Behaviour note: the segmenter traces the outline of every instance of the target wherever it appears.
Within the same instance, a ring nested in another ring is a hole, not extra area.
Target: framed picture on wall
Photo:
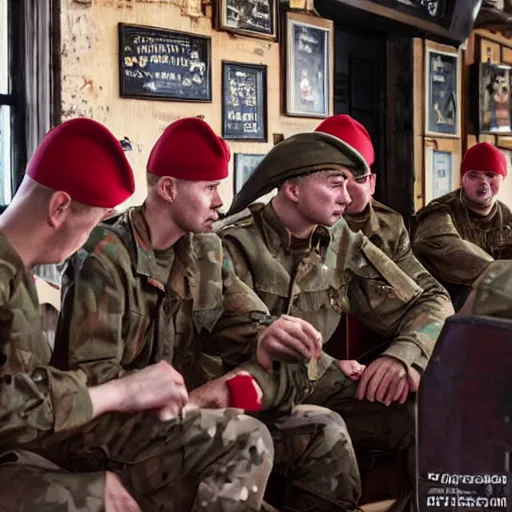
[[[263,65],[246,64],[223,61],[222,66],[223,73],[222,86],[222,135],[225,139],[237,140],[267,141],[267,67]]]
[[[460,111],[459,107],[460,97],[460,80],[459,55],[457,51],[450,52],[438,50],[427,46],[426,51],[425,94],[426,100],[425,113],[425,131],[427,136],[460,137]]]
[[[216,0],[216,7],[214,19],[215,29],[221,30],[252,37],[270,40],[277,40],[277,4],[278,0]]]
[[[293,116],[324,118],[330,116],[331,108],[333,64],[333,25],[332,21],[296,13],[288,12],[286,16],[286,33],[285,60],[286,81],[284,109],[286,115]]]
[[[425,194],[426,204],[432,200],[447,194],[457,188],[459,184],[456,181],[453,171],[454,167],[454,158],[452,152],[450,151],[436,149],[435,147],[428,147],[426,150],[426,165],[425,188]]]
[[[159,28],[118,23],[119,53],[120,96],[131,98],[210,102],[212,97],[211,80],[211,38],[194,34]]]
[[[249,177],[263,159],[265,155],[263,154],[255,154],[235,153],[234,157],[234,191],[235,195],[239,192]]]
[[[478,84],[479,88],[479,133],[508,133],[512,132],[511,103],[510,95],[511,89],[511,70],[510,66],[503,66],[486,63],[479,64]]]

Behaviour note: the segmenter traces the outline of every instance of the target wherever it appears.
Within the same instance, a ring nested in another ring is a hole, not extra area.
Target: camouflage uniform
[[[82,427],[79,435],[69,430],[88,422],[92,415],[92,407],[86,385],[86,376],[82,370],[59,371],[47,365],[50,358],[50,349],[42,334],[39,304],[32,277],[24,271],[23,264],[4,236],[0,235],[0,265],[3,306],[1,417],[0,464],[0,483],[4,484],[2,490],[2,505],[18,510],[48,510],[48,506],[61,506],[70,511],[101,511],[104,507],[105,470],[118,471],[126,487],[147,510],[156,510],[159,502],[153,502],[153,493],[176,481],[181,471],[190,476],[190,486],[199,485],[197,509],[206,501],[209,510],[258,510],[272,464],[273,448],[269,433],[261,423],[232,409],[223,411],[191,411],[186,418],[163,424],[149,414],[126,415],[107,414]],[[181,500],[178,507],[167,495],[161,510],[186,510]],[[105,444],[95,443],[96,428],[105,433]],[[193,487],[187,496],[189,510],[195,493]],[[68,457],[69,452],[78,458]]]
[[[167,251],[152,251],[150,233],[141,207],[128,211],[112,226],[98,227],[67,270],[63,283],[63,309],[54,353],[60,364],[83,370],[91,383],[101,383],[164,359],[183,375],[189,389],[223,374],[223,364],[233,368],[254,358],[258,334],[269,317],[267,308],[259,298],[237,278],[223,253],[220,238],[211,234],[186,236]],[[347,468],[354,466],[354,454],[344,423],[338,415],[319,407],[302,407],[269,426],[276,436],[278,457],[286,457],[286,464],[281,458],[277,466],[293,479],[297,485],[310,486],[320,493],[325,489],[353,504],[359,496],[359,474],[343,478]],[[138,461],[146,452],[139,452],[154,428],[136,419],[129,421],[108,415],[84,429],[84,439],[73,437],[60,443],[66,445],[64,452],[75,467],[90,470],[105,466],[102,457],[92,456],[95,450],[107,451],[106,460],[111,464]],[[234,414],[221,411],[187,413],[186,417],[206,415],[194,436],[180,430],[187,427],[187,419],[169,432],[167,443],[176,455],[185,452],[195,464],[208,462],[208,455],[196,443],[209,432],[208,417]],[[133,472],[147,489],[134,489],[136,496],[149,495],[163,477],[170,480],[180,472],[179,458],[174,465],[160,464],[148,466],[146,470],[155,472],[154,478],[143,478],[137,465]],[[257,429],[250,439],[265,445],[269,443]],[[235,423],[231,422],[225,429],[236,440]],[[124,479],[132,490],[138,480],[135,476],[131,481]],[[219,420],[217,429],[220,436],[224,427]],[[252,427],[259,422],[252,418]],[[261,453],[254,464],[261,460]]]
[[[361,231],[368,239],[391,259],[406,273],[410,275],[409,265],[402,262],[409,262],[414,257],[411,250],[409,236],[402,217],[399,213],[374,199],[372,199],[365,210],[361,213],[357,214],[351,214],[345,213],[344,218],[350,229],[355,232]]]
[[[466,303],[460,312],[465,314],[494,317],[506,319],[512,319],[512,261],[508,260],[502,260],[490,263],[486,269],[476,281],[473,285],[473,290]]]
[[[19,256],[4,235],[0,232],[0,287],[2,343],[0,374],[0,483],[2,490],[0,511],[35,511],[48,509],[48,501],[39,508],[36,501],[47,494],[58,497],[58,503],[66,504],[68,510],[99,512],[104,509],[104,491],[105,471],[80,475],[79,487],[76,476],[72,477],[61,468],[37,455],[17,448],[31,442],[36,442],[60,432],[85,424],[92,416],[92,406],[86,384],[86,377],[82,371],[62,372],[48,365],[51,354],[50,348],[44,337],[41,325],[40,308],[33,278],[26,270]]]
[[[461,306],[467,292],[475,280],[492,260],[512,258],[512,212],[501,202],[497,200],[488,216],[481,216],[473,212],[465,205],[462,188],[436,199],[417,213],[417,219],[413,237],[413,249],[415,254],[436,279],[446,286],[451,294],[457,309]]]
[[[442,296],[447,294],[442,287],[422,266],[413,254],[409,236],[402,217],[399,213],[373,199],[361,214],[345,214],[344,217],[349,228],[355,232],[361,231],[365,236],[425,291],[433,296]],[[381,345],[383,340],[378,337],[372,343],[366,343],[365,348],[372,352],[372,356],[374,356],[372,349]],[[364,332],[364,335],[371,335],[371,332]]]
[[[319,225],[312,234],[307,246],[294,247],[294,240],[270,205],[252,205],[247,214],[219,231],[239,277],[256,291],[274,315],[288,313],[311,322],[322,334],[325,342],[332,336],[342,312],[350,312],[373,330],[386,337],[394,337],[394,342],[382,353],[421,370],[425,368],[445,318],[453,312],[447,296],[439,286],[421,287],[424,270],[419,264],[411,277],[405,274],[361,233],[353,233],[342,218],[331,230]],[[339,413],[345,420],[355,446],[365,450],[388,450],[407,447],[413,440],[414,422],[410,409],[396,404],[386,407],[380,404],[354,400],[357,385],[340,371],[337,361],[323,353],[317,376],[309,377],[307,364],[283,365],[271,378],[253,365],[247,363],[243,368],[255,375],[264,393],[264,402],[267,408],[280,409],[307,402],[325,406]]]

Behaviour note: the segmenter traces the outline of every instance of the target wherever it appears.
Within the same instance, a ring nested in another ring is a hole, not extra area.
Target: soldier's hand
[[[259,364],[271,372],[273,361],[288,362],[296,362],[319,358],[322,350],[322,336],[313,326],[304,320],[286,315],[282,315],[279,319],[275,321],[261,333],[258,341],[257,358]]]
[[[366,399],[371,402],[378,401],[388,406],[394,401],[399,401],[404,404],[409,392],[408,372],[404,365],[396,359],[386,356],[382,356],[367,366],[360,380],[356,396],[360,400]]]
[[[166,362],[162,361],[129,375],[89,389],[94,412],[93,417],[112,411],[129,413],[149,410],[158,412],[161,420],[169,420],[178,415],[188,401],[188,394],[182,376]]]
[[[340,360],[339,363],[340,370],[348,377],[352,380],[356,381],[360,379],[366,367],[365,365],[361,365],[358,361],[354,360]]]
[[[128,492],[122,484],[118,476],[111,472],[106,472],[105,491],[105,512],[141,512],[140,507],[134,499]]]
[[[419,371],[412,367],[409,368],[408,376],[409,386],[410,388],[410,392],[416,392],[418,391],[421,379],[421,375]]]

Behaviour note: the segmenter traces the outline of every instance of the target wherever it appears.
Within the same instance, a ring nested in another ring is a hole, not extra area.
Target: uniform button
[[[35,372],[33,375],[33,381],[36,383],[41,383],[43,381],[43,377],[40,372]]]

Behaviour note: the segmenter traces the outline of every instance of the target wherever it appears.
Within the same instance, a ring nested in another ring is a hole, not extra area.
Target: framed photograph
[[[234,157],[234,194],[236,195],[241,189],[247,180],[265,156],[264,154],[253,154],[235,153]]]
[[[509,133],[512,131],[511,120],[511,102],[510,98],[511,80],[511,68],[508,66],[501,66],[488,63],[483,63],[479,65],[479,75],[478,79],[479,93],[479,133]]]
[[[223,73],[222,88],[222,137],[229,140],[267,141],[267,67],[263,65],[246,64],[223,61],[222,66]]]
[[[262,39],[273,40],[277,40],[277,4],[278,0],[216,0],[215,23],[216,29]]]
[[[118,23],[119,39],[120,97],[168,100],[210,102],[212,98],[211,79],[211,38],[188,33],[158,28]]]
[[[460,80],[459,55],[457,51],[451,52],[441,51],[427,46],[426,50],[425,97],[426,95],[425,118],[425,131],[427,136],[460,137],[460,111],[459,107],[460,91]]]
[[[332,21],[296,13],[288,12],[286,16],[286,32],[285,67],[286,81],[284,109],[285,114],[291,116],[323,118],[328,117],[331,113],[332,84],[333,76],[333,25]]]
[[[426,204],[432,200],[447,194],[457,188],[459,184],[454,175],[453,170],[455,167],[454,157],[453,153],[449,151],[436,149],[435,147],[429,147],[426,151],[426,165],[425,188],[425,194]]]

